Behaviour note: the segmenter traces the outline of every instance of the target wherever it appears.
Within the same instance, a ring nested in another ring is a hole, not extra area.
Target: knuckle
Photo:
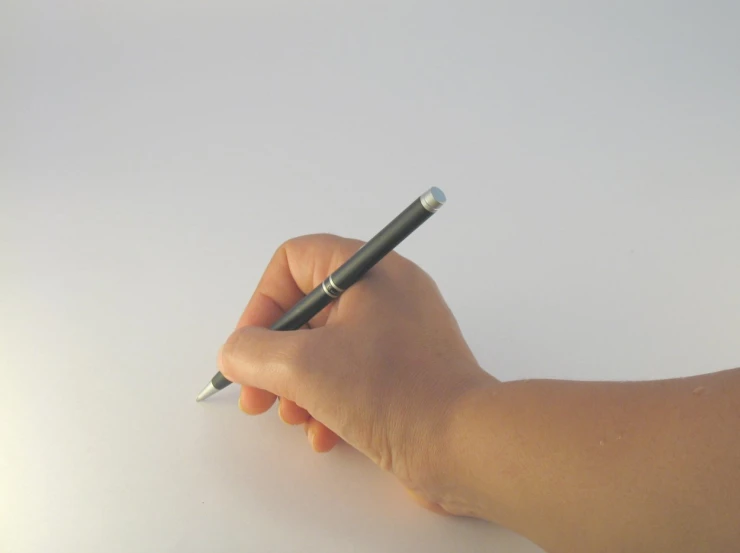
[[[292,237],[290,238],[285,240],[277,247],[276,252],[277,253],[281,253],[288,249],[293,245],[294,245],[296,241],[300,239],[300,237]]]
[[[282,242],[275,250],[273,254],[273,260],[277,260],[286,256],[287,252],[291,245],[295,241],[295,237]]]

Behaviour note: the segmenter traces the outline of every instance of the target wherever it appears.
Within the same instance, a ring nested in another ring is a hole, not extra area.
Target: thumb
[[[296,391],[301,385],[302,376],[309,370],[308,364],[312,357],[307,350],[312,349],[322,329],[304,329],[292,331],[276,331],[258,327],[243,327],[233,332],[219,351],[218,360],[220,372],[230,381],[268,391],[278,396],[295,401]]]

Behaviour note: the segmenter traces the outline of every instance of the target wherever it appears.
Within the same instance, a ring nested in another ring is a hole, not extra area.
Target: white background
[[[740,40],[737,3],[718,2],[686,8],[671,2],[560,3],[433,2],[9,1],[0,11],[0,552],[274,551],[357,552],[539,551],[505,530],[477,521],[437,517],[414,506],[393,479],[345,447],[323,457],[310,452],[301,428],[285,427],[274,414],[249,418],[236,409],[236,386],[200,405],[193,397],[214,373],[216,349],[229,334],[274,249],[290,236],[323,231],[367,239],[431,185],[444,189],[449,204],[398,248],[436,278],[482,365],[502,379],[529,377],[640,379],[682,376],[740,365]]]

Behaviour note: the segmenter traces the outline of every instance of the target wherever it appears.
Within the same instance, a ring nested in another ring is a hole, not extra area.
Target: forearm
[[[452,511],[468,510],[522,533],[552,552],[607,551],[736,551],[740,541],[740,369],[682,379],[649,382],[611,383],[537,380],[495,384],[470,396],[458,407],[451,427],[457,488],[464,491],[462,496],[446,499]]]

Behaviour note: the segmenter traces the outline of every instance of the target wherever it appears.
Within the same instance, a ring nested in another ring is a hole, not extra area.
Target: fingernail
[[[238,404],[239,409],[243,412],[245,412],[242,406],[242,402],[241,397],[239,397]]]
[[[316,432],[316,431],[313,427],[309,427],[307,434],[308,434],[308,439],[311,446],[315,449],[314,446],[314,440]]]

